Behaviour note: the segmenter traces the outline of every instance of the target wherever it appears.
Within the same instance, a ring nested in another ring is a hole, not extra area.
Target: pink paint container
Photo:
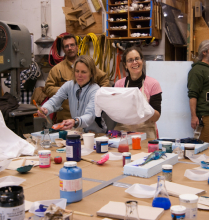
[[[149,153],[159,150],[159,142],[157,141],[148,141],[148,153]]]
[[[51,158],[50,160],[51,155],[51,151],[49,150],[40,150],[38,151],[39,157],[39,167],[42,168],[49,168],[51,164]]]

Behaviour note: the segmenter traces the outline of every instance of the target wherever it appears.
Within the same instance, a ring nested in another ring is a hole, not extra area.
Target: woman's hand
[[[47,113],[48,115],[48,110],[45,108],[41,107],[41,109],[40,107],[41,111],[38,110],[37,112],[39,117],[46,118]]]
[[[64,123],[64,127],[59,130],[65,130],[72,129],[73,128],[75,124],[75,120],[73,119],[69,119],[67,120],[63,120],[62,124],[63,123]]]

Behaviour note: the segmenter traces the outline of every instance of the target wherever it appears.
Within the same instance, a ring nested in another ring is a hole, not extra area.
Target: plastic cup
[[[94,148],[94,138],[95,134],[93,133],[86,133],[81,136],[83,136],[84,146],[86,148],[93,150]]]

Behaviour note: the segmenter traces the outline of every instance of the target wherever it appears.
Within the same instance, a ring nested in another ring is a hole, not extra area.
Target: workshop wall
[[[4,1],[6,0],[0,0],[0,20],[13,22],[20,23],[24,25],[28,28],[29,32],[33,34],[34,38],[34,42],[41,37],[41,0],[10,0]],[[66,27],[65,16],[61,8],[65,6],[65,0],[51,0],[51,23],[49,26],[48,36],[53,38],[55,40],[58,35],[66,31]],[[153,47],[154,46],[143,47],[141,48],[144,55],[162,55],[164,58],[165,50],[165,36],[164,31],[162,28],[162,40],[160,40],[159,46]],[[34,43],[34,55],[45,54],[49,55],[50,48],[43,48],[39,46]],[[48,73],[48,71],[43,71],[43,75],[38,80],[36,86],[44,86]],[[95,10],[92,5],[91,0],[87,0],[93,13]],[[2,84],[4,92],[10,90]],[[93,46],[90,49],[90,54],[93,55]],[[101,12],[106,15],[104,7]],[[105,26],[106,22],[103,22],[103,25]],[[163,27],[163,22],[161,26]],[[105,28],[104,26],[104,31],[106,30]]]

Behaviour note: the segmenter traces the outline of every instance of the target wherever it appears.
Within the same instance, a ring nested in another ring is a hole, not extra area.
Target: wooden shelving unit
[[[128,0],[127,3],[118,4],[116,0],[107,0],[107,30],[106,34],[108,39],[132,39],[130,40],[137,39],[149,39],[153,37],[157,39],[161,39],[161,28],[159,28],[159,24],[157,27],[156,23],[158,23],[154,20],[156,19],[160,22],[161,17],[159,14],[159,9],[160,5],[157,3],[153,4],[153,1],[139,1],[138,4],[142,4],[146,6],[150,5],[150,10],[136,10],[132,11],[128,10],[127,12],[113,12],[110,10],[114,7],[116,7],[128,5],[129,8],[132,4],[132,0]],[[134,33],[147,34],[148,36],[133,37],[130,35]],[[126,25],[127,29],[117,29],[114,27],[118,27]],[[137,29],[137,25],[141,25],[141,27]],[[110,17],[111,18],[115,21],[109,21]],[[115,35],[115,37],[110,37],[111,35]],[[120,19],[120,20],[116,21],[116,19]],[[126,19],[124,20],[120,21],[122,20],[121,19]],[[117,4],[114,3],[116,2]],[[158,12],[158,17],[157,15]]]

